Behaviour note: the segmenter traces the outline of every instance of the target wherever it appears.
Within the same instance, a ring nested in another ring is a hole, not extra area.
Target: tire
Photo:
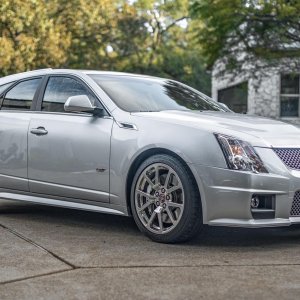
[[[203,227],[201,200],[196,182],[188,167],[175,157],[164,154],[159,154],[150,157],[143,162],[137,170],[132,183],[131,190],[131,208],[134,219],[139,229],[147,236],[154,241],[162,243],[175,243],[187,241],[200,232]]]

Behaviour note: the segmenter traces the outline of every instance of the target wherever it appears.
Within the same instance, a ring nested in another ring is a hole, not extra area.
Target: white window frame
[[[295,75],[297,76],[298,74],[299,78],[299,93],[297,94],[283,94],[281,93],[282,81],[282,77],[286,75],[291,75],[291,73],[282,73],[280,76],[280,87],[279,108],[279,114],[280,118],[285,119],[290,119],[288,120],[295,119],[299,119],[300,117],[300,74],[296,73]],[[291,98],[298,98],[298,116],[282,116],[281,113],[281,99],[282,97]]]

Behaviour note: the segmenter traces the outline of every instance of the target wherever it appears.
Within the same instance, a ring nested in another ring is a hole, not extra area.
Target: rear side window
[[[0,86],[0,96],[4,91],[5,93],[5,90],[9,88],[14,82],[10,82],[12,83],[8,83]]]
[[[44,96],[42,103],[42,111],[57,112],[65,112],[64,105],[68,98],[72,96],[82,95],[86,95],[91,100],[92,105],[99,106],[99,102],[87,88],[80,82],[74,79],[69,77],[58,76],[56,77],[50,77],[45,91]]]
[[[1,110],[30,110],[33,99],[40,82],[41,82],[41,78],[36,78],[38,79],[34,79],[23,81],[19,83],[6,93],[6,94],[3,99],[2,103]]]

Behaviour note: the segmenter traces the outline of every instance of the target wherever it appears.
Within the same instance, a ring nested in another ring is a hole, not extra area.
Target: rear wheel
[[[195,181],[189,169],[184,164],[174,157],[162,154],[151,157],[144,161],[138,169],[134,178],[131,190],[131,205],[133,216],[138,227],[143,232],[154,241],[168,243],[172,243],[185,241],[193,237],[202,228],[202,218],[201,203],[197,186]]]

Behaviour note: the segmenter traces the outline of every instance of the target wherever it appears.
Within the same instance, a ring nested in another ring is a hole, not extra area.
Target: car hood
[[[170,122],[174,124],[189,126],[200,128],[205,128],[211,131],[226,134],[234,134],[238,137],[244,137],[245,134],[264,141],[264,145],[271,147],[300,147],[300,129],[294,125],[271,119],[262,117],[234,113],[218,112],[204,111],[206,112],[196,111],[162,111],[160,112],[144,112],[134,113],[133,115],[138,116],[149,117],[158,120]],[[258,145],[252,145],[255,146],[263,146],[260,142]]]

